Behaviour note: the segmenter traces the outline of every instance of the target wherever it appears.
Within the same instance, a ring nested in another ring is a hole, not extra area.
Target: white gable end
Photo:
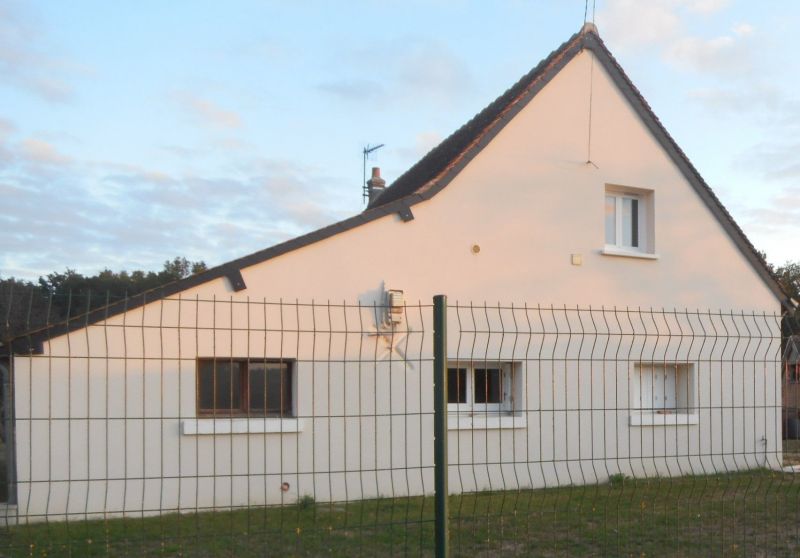
[[[406,224],[391,215],[243,271],[250,291],[261,295],[338,300],[361,297],[382,283],[405,290],[411,300],[428,300],[433,294],[444,293],[462,300],[622,306],[776,309],[775,297],[744,257],[590,52],[585,50],[564,67],[439,194],[413,207],[416,218]],[[630,187],[652,192],[653,212],[651,239],[655,260],[604,255],[604,202],[607,185]],[[590,83],[592,95],[591,160],[588,164]],[[572,265],[573,253],[581,258],[583,265]]]

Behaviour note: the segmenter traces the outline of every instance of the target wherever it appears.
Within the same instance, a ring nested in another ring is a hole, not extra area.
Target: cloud
[[[643,48],[657,49],[665,60],[681,70],[699,72],[705,75],[719,75],[729,77],[747,78],[753,71],[753,53],[754,45],[751,40],[755,33],[753,26],[745,21],[732,26],[730,33],[714,37],[705,37],[687,33],[687,24],[699,15],[707,17],[724,9],[729,3],[723,0],[654,0],[643,2],[636,0],[609,0],[605,8],[597,14],[601,31],[613,45],[621,50],[639,50]]]
[[[13,134],[17,129],[15,124],[11,121],[7,119],[0,117],[0,141],[4,140]]]
[[[686,37],[685,23],[693,17],[707,17],[723,10],[728,6],[730,0],[608,0],[597,15],[598,26],[602,35],[619,50],[633,50],[645,47],[669,47],[673,41]],[[746,24],[741,24],[737,27],[740,34],[753,30]]]
[[[0,163],[6,165],[10,165],[13,159],[13,155],[7,144],[11,137],[16,133],[17,129],[14,123],[9,120],[0,117]]]
[[[665,51],[665,58],[679,67],[696,71],[706,74],[719,74],[742,78],[750,75],[753,68],[750,46],[747,41],[749,33],[741,34],[741,28],[739,33],[707,39],[696,37],[682,37],[671,44]]]
[[[749,236],[756,246],[768,247],[767,254],[769,261],[775,264],[780,264],[787,261],[797,261],[797,239],[800,235],[800,209],[795,202],[800,194],[800,188],[781,190],[771,199],[767,199],[763,205],[744,209],[737,216],[747,231]]]
[[[411,160],[418,160],[436,146],[444,139],[442,135],[437,132],[428,131],[417,134],[414,139],[414,145],[411,147],[402,147],[395,150],[400,157]]]
[[[601,34],[620,49],[630,49],[660,43],[676,36],[681,31],[681,21],[677,9],[682,3],[674,0],[654,0],[643,2],[639,0],[609,0],[603,9],[598,12],[597,17],[598,26]]]
[[[738,171],[756,173],[762,180],[783,182],[792,185],[800,185],[800,164],[796,155],[800,150],[800,143],[795,139],[783,141],[775,139],[767,142],[763,142],[749,148],[736,165]],[[800,189],[797,189],[798,196],[794,200],[784,197],[778,198],[780,204],[786,203],[795,206],[800,207],[797,202],[800,198]]]
[[[344,55],[344,60],[337,63],[338,68],[350,68],[354,71],[369,72],[367,78],[362,75],[339,75],[322,81],[316,86],[320,91],[342,100],[359,103],[366,102],[381,106],[388,104],[417,103],[422,98],[439,103],[448,102],[465,97],[465,93],[474,88],[475,84],[467,65],[446,44],[434,39],[404,37],[379,44],[374,44],[368,49],[359,49]]]
[[[711,14],[719,11],[728,6],[730,0],[683,0],[681,3],[691,12],[706,14]]]
[[[219,130],[228,130],[240,128],[242,125],[242,121],[238,113],[223,108],[209,100],[187,92],[180,92],[175,95],[175,98],[180,107],[193,117],[200,125]]]
[[[742,211],[746,228],[756,234],[771,238],[771,242],[763,242],[777,247],[778,254],[770,254],[774,257],[777,256],[777,261],[783,261],[788,259],[797,260],[796,240],[800,235],[800,206],[796,202],[800,197],[800,182],[796,182],[795,185],[779,189],[770,195],[770,188],[763,188],[766,195],[760,205],[747,208]]]
[[[751,36],[754,32],[754,28],[749,24],[745,23],[741,23],[734,26],[732,30],[737,36],[744,37]]]
[[[431,95],[444,99],[458,95],[463,95],[463,91],[470,88],[474,85],[472,77],[463,61],[448,48],[444,45],[431,41],[421,41],[411,47],[398,63],[398,76],[402,87],[418,92],[426,92]]]
[[[704,87],[692,89],[688,93],[689,98],[700,102],[708,109],[722,113],[729,112],[745,113],[755,111],[782,111],[787,108],[788,101],[782,91],[773,85],[755,81],[743,87],[739,84]]]
[[[61,153],[52,145],[44,141],[33,139],[25,139],[20,146],[20,154],[28,161],[36,165],[59,166],[71,163],[71,159]]]
[[[750,181],[758,184],[758,189],[750,191],[749,199],[746,206],[738,208],[742,223],[747,231],[752,233],[753,240],[760,246],[770,246],[770,260],[777,264],[789,260],[797,260],[797,246],[796,239],[800,237],[800,206],[797,202],[800,198],[800,165],[797,161],[796,153],[800,150],[800,143],[795,139],[783,141],[778,137],[751,147],[734,162],[734,169],[738,172],[756,176]]]
[[[5,200],[0,225],[5,232],[0,239],[0,274],[32,279],[55,270],[54,262],[62,262],[68,253],[70,267],[89,274],[107,267],[115,269],[157,269],[165,259],[179,255],[216,265],[342,219],[352,211],[340,193],[345,187],[317,168],[298,164],[290,160],[255,158],[240,154],[224,176],[166,173],[159,169],[102,161],[89,161],[72,158],[40,138],[29,137],[0,144],[9,154],[9,164],[0,165],[0,196]],[[3,126],[14,131],[13,123]]]
[[[64,59],[44,53],[46,48],[42,31],[34,22],[30,14],[23,9],[24,4],[15,2],[0,3],[0,84],[20,88],[33,93],[48,101],[55,102],[63,102],[69,100],[73,94],[72,88],[63,77],[68,74],[75,67]]]
[[[201,154],[201,150],[193,148],[189,148],[181,146],[171,145],[165,145],[160,147],[161,150],[172,155],[182,159],[193,159]]]
[[[384,100],[387,96],[387,91],[383,84],[374,80],[355,78],[345,78],[323,82],[316,86],[321,92],[326,93],[344,100],[358,102],[372,102]]]

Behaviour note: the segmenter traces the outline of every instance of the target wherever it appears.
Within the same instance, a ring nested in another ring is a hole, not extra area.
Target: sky
[[[165,260],[180,256],[214,266],[361,212],[362,150],[366,145],[385,144],[367,163],[379,167],[389,183],[581,28],[586,7],[585,0],[481,2],[464,0],[341,2],[311,1],[88,1],[0,0],[0,276],[29,279],[70,268],[89,275],[104,270],[159,270]],[[757,248],[774,264],[800,260],[800,68],[796,45],[800,6],[778,0],[596,0],[594,18],[601,37],[661,120]]]

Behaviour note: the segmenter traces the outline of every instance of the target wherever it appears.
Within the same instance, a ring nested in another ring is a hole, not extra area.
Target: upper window
[[[466,412],[491,413],[508,412],[514,410],[514,392],[519,389],[513,363],[505,362],[485,362],[456,361],[448,363],[448,410],[455,412]]]
[[[636,253],[651,254],[653,250],[653,197],[651,191],[635,189],[607,186],[605,194],[605,245],[607,250],[617,253]]]
[[[292,368],[291,363],[283,360],[277,361],[258,359],[200,359],[198,363],[197,384],[197,400],[198,414],[213,415],[224,415],[289,417],[294,415],[293,403]]]
[[[641,249],[641,225],[643,221],[641,209],[643,205],[640,196],[627,194],[606,193],[605,204],[605,243],[610,246],[639,250]]]

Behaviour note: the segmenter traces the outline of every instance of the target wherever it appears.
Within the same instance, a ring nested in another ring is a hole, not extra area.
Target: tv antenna
[[[363,149],[363,175],[362,192],[362,196],[364,200],[369,200],[369,191],[367,183],[367,162],[371,154],[381,148],[385,146],[385,144],[381,144],[374,146],[370,146],[368,143]]]

